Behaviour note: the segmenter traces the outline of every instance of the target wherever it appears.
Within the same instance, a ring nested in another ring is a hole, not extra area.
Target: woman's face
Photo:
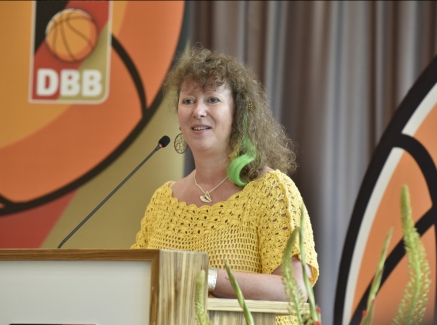
[[[199,152],[228,153],[228,147],[232,126],[234,104],[231,91],[226,84],[219,87],[214,86],[207,86],[204,90],[196,82],[190,81],[185,81],[182,85],[179,96],[178,107],[178,119],[181,130],[186,141],[194,153]]]

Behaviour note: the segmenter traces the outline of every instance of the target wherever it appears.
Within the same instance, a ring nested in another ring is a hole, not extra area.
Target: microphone
[[[170,138],[165,135],[158,141],[158,145],[128,176],[109,194],[91,213],[75,228],[69,234],[59,245],[57,248],[60,249],[70,237],[74,235],[77,230],[87,221],[91,218],[92,215],[100,209],[100,207],[104,205],[112,196],[129,178],[155,153],[160,149],[165,147],[170,143]]]

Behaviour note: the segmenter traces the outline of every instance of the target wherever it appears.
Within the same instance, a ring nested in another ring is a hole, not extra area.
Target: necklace
[[[195,170],[194,177],[194,182],[197,187],[202,191],[203,195],[200,195],[200,200],[205,203],[211,203],[212,201],[210,194],[210,193],[216,189],[225,182],[228,178],[228,176],[227,176],[216,186],[211,190],[209,191],[204,191],[201,187],[197,182],[196,177],[196,172]]]

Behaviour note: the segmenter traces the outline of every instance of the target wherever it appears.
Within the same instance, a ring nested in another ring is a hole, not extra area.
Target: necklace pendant
[[[211,203],[212,201],[212,200],[208,191],[207,191],[203,193],[205,194],[200,196],[200,200],[205,203]]]

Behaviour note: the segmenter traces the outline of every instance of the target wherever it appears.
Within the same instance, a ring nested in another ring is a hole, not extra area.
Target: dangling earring
[[[185,140],[182,133],[181,133],[177,135],[174,141],[174,147],[176,152],[180,154],[181,154],[185,153],[188,147],[188,145]]]

